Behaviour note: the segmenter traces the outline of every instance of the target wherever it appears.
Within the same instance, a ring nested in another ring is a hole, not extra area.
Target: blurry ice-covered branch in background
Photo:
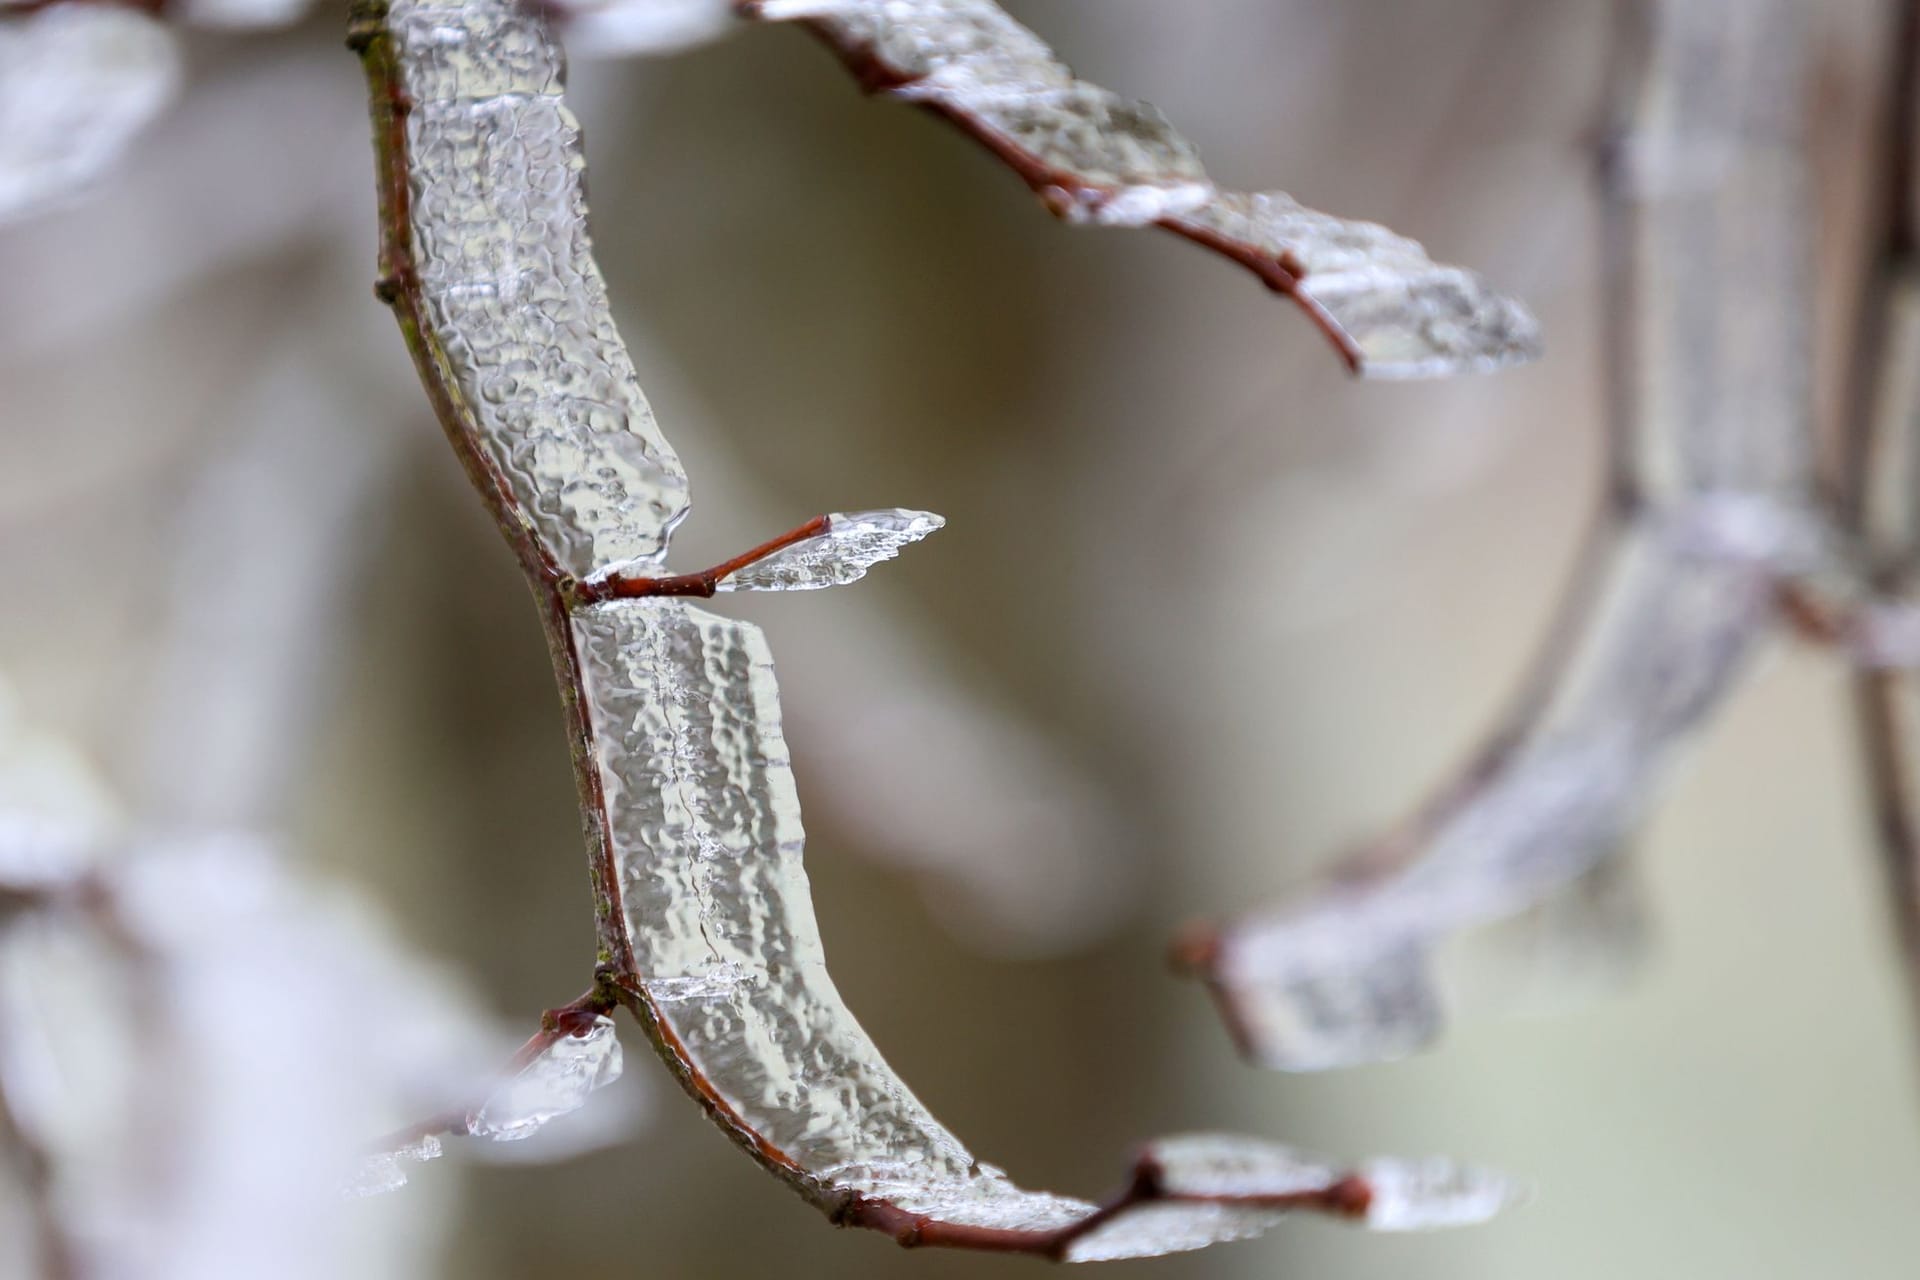
[[[24,1193],[0,1201],[32,1208],[33,1229],[0,1229],[0,1273],[142,1277],[403,1275],[437,1230],[431,1201],[397,1216],[347,1208],[337,1190],[392,1185],[403,1172],[366,1161],[366,1139],[463,1098],[484,1098],[467,1133],[506,1141],[529,1137],[619,1075],[619,1048],[604,1020],[563,1026],[563,1042],[514,1060],[504,1081],[494,1071],[505,1050],[461,987],[410,952],[356,902],[291,870],[271,833],[285,820],[287,779],[305,768],[312,704],[325,696],[342,588],[372,527],[361,507],[394,453],[362,432],[357,389],[324,375],[326,332],[308,327],[269,342],[261,373],[231,406],[230,449],[188,479],[183,521],[167,544],[174,573],[156,632],[157,670],[137,684],[149,715],[128,717],[134,803],[121,806],[75,752],[0,713],[0,1164]],[[608,1136],[628,1132],[618,1109],[603,1117]],[[541,1141],[537,1158],[566,1155],[568,1146]]]
[[[63,3],[21,14],[0,13],[0,221],[39,212],[112,166],[140,131],[172,99],[180,79],[180,57],[171,33],[153,16],[117,4]]]
[[[145,4],[63,0],[45,5],[0,7],[0,224],[52,209],[117,163],[151,121],[171,103],[180,88],[182,57],[173,32]],[[305,8],[306,0],[190,0],[171,14],[191,22],[220,27],[277,26],[295,20]]]
[[[154,838],[118,815],[73,755],[0,712],[0,1117],[0,1178],[10,1169],[23,1195],[0,1197],[0,1206],[27,1206],[35,1221],[0,1230],[0,1269],[9,1274],[149,1276],[398,1274],[408,1251],[392,1232],[432,1232],[434,1215],[379,1221],[329,1206],[360,1158],[358,1137],[471,1087],[493,1041],[458,987],[404,950],[359,906],[292,873],[264,841],[233,830]]]
[[[1854,338],[1861,355],[1849,413],[1850,474],[1846,478],[1854,528],[1869,558],[1874,583],[1892,594],[1920,590],[1920,2],[1899,0],[1893,32],[1890,73],[1886,76],[1877,225],[1869,232],[1877,239]],[[1866,671],[1856,681],[1856,703],[1890,902],[1911,1002],[1920,1009],[1920,671]]]
[[[1429,377],[1492,369],[1533,359],[1541,350],[1537,325],[1524,308],[1463,269],[1433,263],[1419,245],[1380,226],[1319,214],[1280,192],[1249,194],[1217,188],[1202,166],[1196,149],[1154,107],[1077,79],[1040,38],[988,0],[684,0],[662,6],[653,0],[555,0],[570,45],[596,54],[670,47],[720,30],[729,8],[752,20],[801,22],[832,47],[867,89],[925,107],[978,140],[1029,184],[1055,214],[1075,224],[1163,228],[1247,267],[1269,287],[1295,298],[1353,371],[1372,377]]]
[[[1517,711],[1429,809],[1294,903],[1193,934],[1181,957],[1210,984],[1245,1051],[1266,1065],[1304,1071],[1403,1055],[1430,1041],[1443,1020],[1433,953],[1457,930],[1535,908],[1574,887],[1627,838],[1679,747],[1718,705],[1775,616],[1781,586],[1830,568],[1835,538],[1814,498],[1806,305],[1810,255],[1803,134],[1805,17],[1793,0],[1749,3],[1655,0],[1623,21],[1621,128],[1604,169],[1609,278],[1616,296],[1613,467],[1606,507],[1562,616]]]
[[[804,835],[770,653],[760,630],[687,604],[730,585],[783,591],[846,583],[940,525],[937,516],[892,509],[818,518],[702,573],[667,573],[669,541],[689,507],[689,476],[656,422],[613,321],[587,230],[580,129],[563,101],[561,59],[544,17],[503,0],[371,0],[356,7],[351,38],[368,74],[379,177],[380,282],[444,429],[531,581],[541,605],[573,746],[601,956],[595,987],[636,1014],[682,1086],[743,1151],[838,1222],[883,1231],[905,1245],[937,1245],[1087,1259],[1162,1254],[1256,1233],[1287,1209],[1308,1209],[1391,1228],[1482,1220],[1509,1199],[1504,1182],[1444,1165],[1387,1164],[1357,1175],[1302,1164],[1280,1149],[1245,1139],[1177,1141],[1149,1152],[1126,1193],[1106,1207],[1022,1189],[972,1155],[913,1097],[845,1006],[828,972],[803,863]],[[396,1160],[430,1154],[415,1134],[402,1136]],[[452,1126],[472,1131],[487,1108]]]

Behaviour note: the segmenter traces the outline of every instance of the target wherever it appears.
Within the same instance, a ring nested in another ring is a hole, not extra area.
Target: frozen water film
[[[717,584],[718,591],[778,591],[811,590],[851,583],[863,577],[873,566],[896,557],[901,550],[944,526],[944,519],[933,513],[896,509],[832,514],[824,532],[798,541],[723,577]]]
[[[180,77],[180,60],[173,36],[158,20],[135,9],[114,4],[60,3],[23,14],[0,14],[0,223],[42,211],[96,178],[117,162],[136,136],[176,94]]]
[[[462,402],[489,477],[511,497],[512,512],[557,570],[580,579],[657,568],[687,504],[687,481],[678,459],[660,432],[613,322],[587,231],[580,128],[561,98],[562,60],[542,17],[502,0],[399,0],[388,15],[411,108],[405,115],[412,245],[424,308],[421,320],[432,355]]]
[[[900,98],[931,107],[981,139],[1016,170],[1058,214],[1072,222],[1119,226],[1157,225],[1235,259],[1297,298],[1357,371],[1375,377],[1423,377],[1487,370],[1535,358],[1541,349],[1537,324],[1524,308],[1464,270],[1433,263],[1419,245],[1382,227],[1314,212],[1281,193],[1247,194],[1219,189],[1203,168],[1196,148],[1153,107],[1077,79],[1041,39],[988,0],[760,0],[745,10],[766,20],[806,20],[829,39],[866,82],[884,86]]]
[[[583,1033],[561,1035],[489,1099],[468,1126],[471,1134],[500,1141],[517,1141],[531,1137],[551,1121],[581,1108],[593,1092],[618,1080],[623,1068],[622,1052],[612,1020],[604,1015],[596,1017]]]
[[[770,657],[760,630],[669,599],[593,605],[574,614],[573,631],[591,727],[591,756],[603,795],[631,971],[688,1072],[688,1081],[762,1157],[824,1204],[873,1203],[918,1221],[916,1240],[944,1231],[1013,1230],[1054,1242],[1065,1257],[1087,1259],[1157,1254],[1254,1234],[1277,1216],[1273,1206],[1153,1203],[1101,1215],[1087,1202],[1023,1190],[977,1159],[912,1096],[844,1005],[828,973],[802,860],[804,836]],[[1221,1168],[1200,1151],[1186,1152],[1179,1167],[1194,1185],[1279,1187],[1324,1211],[1349,1211],[1328,1188],[1343,1180],[1275,1160],[1255,1169],[1247,1152],[1220,1141]]]

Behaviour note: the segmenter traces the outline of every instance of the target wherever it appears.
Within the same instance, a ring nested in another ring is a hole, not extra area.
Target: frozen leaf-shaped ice
[[[944,518],[931,513],[896,508],[829,515],[824,531],[790,544],[723,577],[716,586],[719,591],[780,591],[817,589],[856,582],[874,566],[897,556],[903,548],[944,527]]]
[[[341,1190],[348,1197],[364,1197],[385,1194],[407,1185],[409,1178],[409,1167],[438,1158],[444,1153],[441,1139],[428,1133],[389,1151],[378,1152],[367,1157]]]
[[[601,1014],[580,1034],[564,1034],[547,1046],[509,1082],[489,1098],[468,1128],[473,1135],[500,1141],[518,1141],[531,1137],[550,1121],[581,1108],[592,1092],[618,1080],[624,1063],[613,1020]]]
[[[23,14],[0,17],[0,223],[38,212],[111,168],[142,128],[173,98],[180,78],[179,55],[172,34],[154,17],[117,4],[63,3]]]
[[[808,22],[867,83],[885,86],[897,97],[926,105],[981,141],[1031,185],[1052,211],[1070,222],[1114,226],[1158,225],[1244,265],[1272,287],[1293,294],[1355,370],[1373,377],[1422,377],[1491,369],[1536,358],[1541,348],[1537,324],[1523,307],[1462,269],[1433,263],[1418,244],[1375,225],[1314,212],[1281,193],[1247,194],[1217,188],[1201,164],[1197,149],[1152,106],[1077,79],[1044,42],[989,0],[763,0],[743,6],[750,17]]]

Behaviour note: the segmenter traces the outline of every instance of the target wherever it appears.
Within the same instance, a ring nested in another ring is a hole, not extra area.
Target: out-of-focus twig
[[[1560,621],[1516,711],[1436,801],[1399,832],[1336,869],[1328,884],[1290,904],[1190,934],[1176,956],[1210,985],[1244,1050],[1267,1066],[1309,1070],[1403,1055],[1429,1042],[1443,1023],[1431,954],[1455,930],[1525,911],[1565,891],[1626,839],[1677,749],[1719,704],[1776,614],[1780,586],[1827,564],[1832,538],[1814,496],[1804,295],[1810,254],[1802,147],[1804,17],[1792,0],[1759,4],[1659,0],[1623,10],[1615,130],[1602,170],[1615,380],[1610,471],[1603,514],[1583,556]]]
[[[1920,160],[1920,2],[1898,0],[1891,24],[1890,67],[1885,84],[1877,226],[1872,229],[1872,256],[1854,336],[1856,378],[1849,406],[1849,470],[1846,495],[1854,530],[1870,558],[1876,583],[1891,592],[1912,591],[1920,579],[1920,377]],[[1855,681],[1855,702],[1889,899],[1911,1001],[1920,1011],[1920,671],[1880,670],[1862,672]]]

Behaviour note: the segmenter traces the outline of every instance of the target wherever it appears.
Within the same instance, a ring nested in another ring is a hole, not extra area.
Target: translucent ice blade
[[[62,3],[24,14],[0,16],[0,223],[36,213],[95,179],[115,164],[135,137],[174,96],[180,80],[179,54],[172,35],[158,20],[131,8],[108,4]]]
[[[604,1015],[596,1018],[585,1033],[578,1035],[562,1035],[489,1099],[468,1127],[473,1135],[500,1141],[518,1141],[531,1137],[550,1121],[579,1109],[593,1092],[619,1079],[624,1062],[613,1021]]]
[[[397,0],[386,19],[409,108],[403,120],[409,197],[400,212],[421,300],[420,324],[438,375],[452,382],[460,426],[512,522],[558,571],[582,579],[656,568],[688,503],[686,475],[654,418],[614,323],[587,229],[580,127],[562,98],[562,60],[542,15],[506,0]]]
[[[934,514],[897,508],[829,515],[826,531],[789,545],[722,578],[716,586],[718,591],[776,591],[811,590],[851,583],[863,577],[873,566],[897,556],[902,549],[944,526],[944,518]]]
[[[828,973],[802,861],[804,836],[770,657],[759,629],[666,598],[610,602],[576,611],[571,624],[607,835],[616,873],[622,967],[672,1047],[687,1088],[723,1117],[743,1147],[844,1220],[893,1232],[905,1241],[965,1246],[1017,1233],[1017,1248],[1066,1257],[1148,1256],[1257,1233],[1291,1206],[1351,1216],[1357,1211],[1351,1179],[1335,1176],[1317,1187],[1303,1165],[1281,1166],[1270,1148],[1213,1140],[1227,1157],[1210,1165],[1197,1150],[1169,1146],[1196,1203],[1164,1204],[1141,1172],[1124,1203],[1107,1207],[1021,1188],[977,1159],[918,1102],[846,1008]],[[1238,1193],[1264,1173],[1266,1192],[1251,1205]]]
[[[409,1167],[441,1157],[443,1149],[440,1139],[433,1135],[424,1135],[414,1141],[389,1151],[379,1152],[367,1157],[342,1189],[342,1194],[351,1197],[364,1197],[385,1194],[405,1186],[409,1180]]]
[[[1313,212],[1281,193],[1251,195],[1219,189],[1202,168],[1196,148],[1154,108],[1077,79],[1042,40],[988,0],[760,0],[744,10],[765,20],[803,20],[831,44],[865,84],[886,86],[897,97],[928,106],[982,142],[1030,184],[1052,210],[1070,222],[1125,226],[1157,225],[1243,264],[1271,286],[1292,294],[1357,372],[1376,377],[1439,376],[1501,367],[1535,358],[1541,350],[1537,325],[1525,309],[1466,271],[1433,263],[1417,244],[1375,225]]]

